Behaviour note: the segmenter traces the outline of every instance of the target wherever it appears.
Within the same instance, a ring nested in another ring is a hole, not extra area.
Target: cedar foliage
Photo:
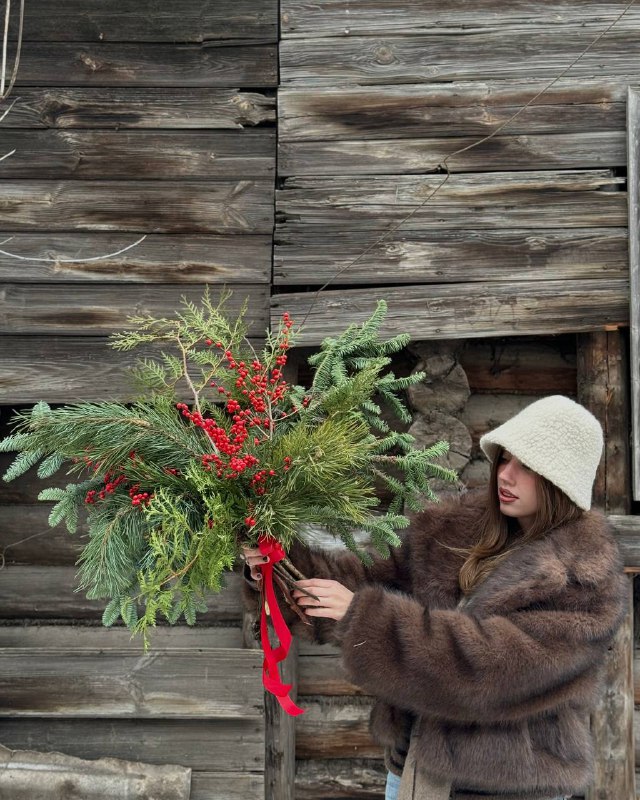
[[[163,346],[159,355],[140,359],[133,374],[143,394],[130,405],[116,402],[78,403],[51,410],[44,401],[14,418],[15,432],[0,443],[0,450],[18,453],[3,479],[12,481],[38,463],[38,477],[47,478],[64,466],[76,480],[64,488],[43,489],[38,499],[55,502],[48,521],[53,526],[64,522],[71,534],[76,531],[80,513],[87,513],[89,535],[79,560],[79,586],[89,597],[107,600],[102,622],[110,626],[120,617],[132,631],[145,633],[161,616],[173,624],[181,617],[193,625],[198,611],[206,611],[206,593],[220,590],[225,572],[233,567],[241,541],[255,544],[260,533],[267,532],[288,549],[305,522],[324,526],[365,560],[369,556],[354,545],[353,528],[369,530],[373,544],[383,556],[400,541],[396,531],[409,524],[401,509],[419,509],[425,498],[434,499],[430,479],[456,480],[456,474],[435,462],[449,447],[444,441],[420,451],[409,434],[390,431],[381,414],[380,400],[406,422],[411,419],[400,393],[425,375],[396,378],[388,369],[392,355],[406,345],[409,336],[379,339],[387,305],[381,300],[371,318],[362,325],[351,325],[339,338],[327,338],[309,361],[316,371],[310,388],[285,383],[280,370],[296,334],[286,313],[276,333],[268,332],[264,349],[258,357],[247,339],[242,313],[232,322],[224,316],[225,297],[215,306],[207,293],[199,306],[184,300],[174,318],[131,317],[132,330],[112,336],[112,347],[122,351],[149,344]],[[199,421],[214,424],[232,443],[240,409],[251,425],[234,454],[248,459],[246,465],[233,467],[233,454],[225,456]],[[389,508],[380,514],[373,486],[380,479],[394,496]],[[264,411],[247,395],[262,379]],[[187,386],[191,394],[191,409],[177,402]]]

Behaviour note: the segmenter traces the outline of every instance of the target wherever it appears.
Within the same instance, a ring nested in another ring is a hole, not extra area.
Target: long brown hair
[[[502,458],[503,448],[499,448],[493,460],[488,490],[488,502],[484,513],[480,521],[480,536],[478,542],[467,553],[459,574],[459,584],[465,594],[469,593],[488,576],[493,569],[514,549],[534,540],[541,538],[554,528],[579,519],[583,512],[568,496],[548,480],[535,472],[538,506],[532,526],[526,531],[521,530],[517,519],[505,516],[500,512],[497,481],[498,467]]]

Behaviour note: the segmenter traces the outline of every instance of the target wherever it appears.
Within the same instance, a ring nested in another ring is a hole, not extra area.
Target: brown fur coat
[[[592,745],[589,732],[589,714],[597,700],[606,650],[623,616],[624,578],[618,552],[602,514],[587,511],[582,518],[512,552],[474,592],[461,608],[458,574],[463,558],[445,546],[467,547],[475,541],[485,498],[475,493],[428,508],[414,521],[402,545],[388,560],[378,560],[368,569],[350,554],[335,556],[294,546],[291,558],[308,577],[334,578],[356,592],[350,608],[342,621],[317,620],[312,627],[315,640],[339,642],[349,678],[378,700],[371,717],[372,734],[386,749],[389,768],[400,772],[412,725],[416,724],[418,766],[431,775],[452,780],[456,798],[487,800],[496,793],[503,800],[547,798],[582,792],[591,777]],[[306,630],[304,625],[294,625],[297,634]]]

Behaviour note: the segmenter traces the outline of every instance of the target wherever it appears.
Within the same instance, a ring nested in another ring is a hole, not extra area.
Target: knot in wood
[[[387,45],[383,45],[376,50],[375,59],[377,63],[385,65],[390,64],[395,60],[393,49]]]

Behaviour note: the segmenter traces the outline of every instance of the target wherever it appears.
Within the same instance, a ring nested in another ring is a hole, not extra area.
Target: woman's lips
[[[518,497],[501,488],[500,488],[498,492],[500,501],[504,503],[509,503],[513,502],[518,499]]]

